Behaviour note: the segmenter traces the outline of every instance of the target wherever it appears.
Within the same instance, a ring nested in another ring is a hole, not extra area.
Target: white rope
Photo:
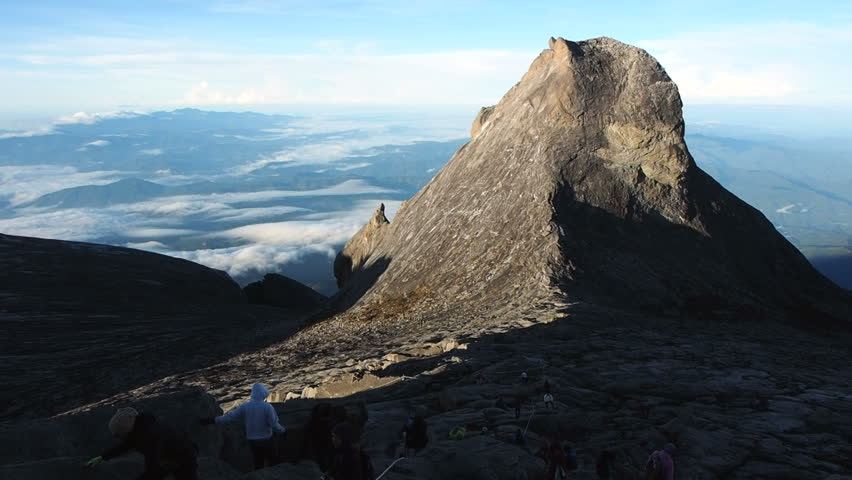
[[[406,459],[408,457],[400,457],[391,463],[380,475],[375,478],[375,480],[379,480],[397,463],[402,460]]]
[[[533,403],[532,407],[532,411],[525,428],[523,434],[524,439],[526,436],[529,425],[535,413],[535,406]]]

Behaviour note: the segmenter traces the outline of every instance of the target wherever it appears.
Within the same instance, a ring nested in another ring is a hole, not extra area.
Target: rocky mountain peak
[[[459,306],[533,303],[555,298],[600,298],[630,307],[677,311],[695,307],[733,312],[769,311],[801,303],[811,305],[828,292],[838,292],[758,211],[741,201],[697,167],[684,140],[684,128],[679,91],[660,64],[645,51],[606,37],[577,42],[551,37],[548,48],[535,59],[522,79],[494,106],[481,109],[471,127],[471,138],[425,188],[403,205],[390,225],[374,217],[346,246],[337,258],[335,272],[344,293],[365,294],[362,304],[402,297],[416,290],[445,305]]]

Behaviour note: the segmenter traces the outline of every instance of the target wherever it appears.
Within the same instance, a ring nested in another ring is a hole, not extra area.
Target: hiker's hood
[[[259,383],[255,383],[252,388],[251,397],[252,400],[260,401],[264,401],[269,395],[269,390],[263,385]]]
[[[341,448],[352,448],[358,441],[358,437],[356,428],[348,422],[343,422],[336,425],[332,430],[334,434],[341,442]]]

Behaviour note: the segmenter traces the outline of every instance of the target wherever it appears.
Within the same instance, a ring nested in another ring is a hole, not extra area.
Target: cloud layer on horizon
[[[835,79],[852,77],[852,63],[836,61],[838,53],[852,50],[852,32],[849,28],[789,22],[777,22],[725,27],[719,29],[681,33],[669,38],[650,39],[637,42],[638,46],[646,49],[660,61],[678,86],[685,103],[742,103],[791,105],[852,106],[852,86],[848,83],[838,83]]]

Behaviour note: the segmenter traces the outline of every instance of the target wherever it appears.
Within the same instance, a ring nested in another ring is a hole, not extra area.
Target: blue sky
[[[681,1],[522,2],[462,0],[402,1],[219,0],[79,1],[0,1],[0,116],[65,114],[80,111],[105,111],[196,106],[221,109],[274,109],[281,105],[404,105],[468,107],[495,103],[522,75],[551,35],[576,40],[605,35],[645,48],[659,60],[677,83],[687,104],[750,104],[815,106],[852,109],[852,1],[813,1],[806,3],[787,1]]]

